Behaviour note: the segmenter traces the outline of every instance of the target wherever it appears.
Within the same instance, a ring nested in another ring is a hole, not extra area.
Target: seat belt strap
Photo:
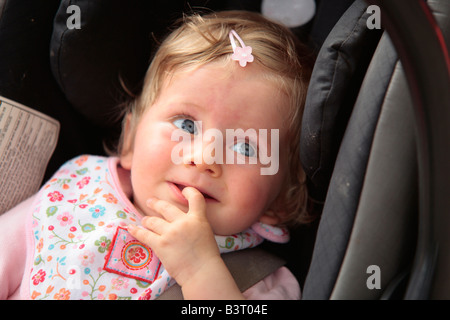
[[[229,270],[241,292],[243,292],[275,271],[286,263],[284,260],[272,254],[261,248],[257,247],[255,248],[241,250],[223,254],[222,255],[223,260]],[[182,300],[183,298],[181,288],[177,283],[164,292],[158,299],[161,300]]]

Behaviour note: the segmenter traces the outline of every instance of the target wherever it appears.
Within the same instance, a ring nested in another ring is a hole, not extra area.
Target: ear
[[[132,128],[132,116],[129,112],[126,116],[124,120],[125,122],[123,127],[122,140],[122,145],[121,152],[119,156],[120,163],[123,168],[129,170],[131,169],[132,160],[133,158],[134,140],[134,136]]]
[[[269,225],[273,225],[274,226],[280,224],[285,221],[286,214],[284,213],[285,212],[268,210],[260,217],[259,222]]]

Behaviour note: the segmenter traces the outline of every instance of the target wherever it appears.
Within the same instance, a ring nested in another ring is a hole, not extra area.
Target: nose
[[[184,164],[186,167],[191,168],[196,167],[200,172],[204,173],[203,172],[208,174],[215,178],[217,178],[221,176],[222,172],[221,166],[220,165],[215,163],[211,164],[208,164],[204,162],[200,163],[196,163],[193,161]]]
[[[185,155],[183,161],[184,165],[188,168],[195,168],[201,172],[206,173],[216,178],[222,176],[222,168],[221,164],[216,162],[215,155],[215,150],[213,150],[211,156],[207,155],[205,158],[204,153],[205,149],[201,143],[199,143],[192,146],[194,150],[190,153]]]

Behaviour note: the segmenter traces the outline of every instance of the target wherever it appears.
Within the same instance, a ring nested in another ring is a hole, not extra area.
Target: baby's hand
[[[128,230],[137,239],[153,249],[170,275],[175,278],[179,285],[181,286],[199,272],[206,267],[215,263],[220,256],[213,232],[206,217],[206,204],[203,196],[197,189],[190,187],[185,187],[182,192],[188,201],[190,210],[186,213],[166,201],[154,199],[147,202],[148,207],[160,214],[163,218],[155,217],[146,217],[142,219],[142,224],[144,228],[129,226]]]

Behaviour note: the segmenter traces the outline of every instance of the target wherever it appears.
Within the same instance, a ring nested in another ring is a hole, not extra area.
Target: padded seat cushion
[[[312,75],[305,106],[300,150],[302,163],[309,179],[311,196],[319,201],[324,199],[341,141],[363,79],[375,49],[382,34],[382,30],[371,30],[367,28],[366,21],[368,14],[366,13],[367,5],[364,0],[356,0],[335,26],[320,49]]]
[[[50,46],[50,57],[52,71],[60,87],[69,101],[75,109],[96,125],[104,127],[109,127],[115,124],[115,116],[117,112],[113,109],[126,95],[119,81],[123,81],[126,87],[135,93],[148,67],[154,42],[153,36],[158,40],[165,33],[170,22],[180,16],[183,9],[183,1],[172,1],[168,3],[159,1],[139,1],[133,0],[125,2],[116,0],[62,0],[55,17],[53,33]],[[66,11],[70,4],[80,7],[81,29],[67,28],[67,20],[74,13]],[[124,93],[123,97],[119,92]]]

